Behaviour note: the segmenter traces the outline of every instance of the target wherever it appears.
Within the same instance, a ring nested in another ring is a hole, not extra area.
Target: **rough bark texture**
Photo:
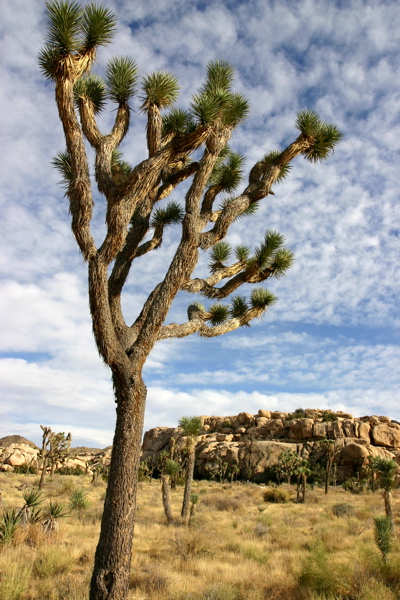
[[[168,475],[162,474],[161,478],[162,484],[162,498],[165,515],[167,519],[168,524],[170,524],[174,521],[171,508],[169,491],[170,487],[170,478]]]
[[[184,493],[182,507],[181,512],[181,516],[185,524],[189,524],[188,523],[190,516],[190,501],[194,470],[195,462],[195,444],[192,444],[189,450],[188,455],[186,468],[186,472]]]
[[[127,597],[136,505],[137,484],[140,454],[140,447],[142,435],[146,389],[139,376],[130,386],[114,373],[113,378],[116,397],[118,401],[116,426],[110,468],[110,472],[101,526],[100,538],[95,557],[95,563],[91,587],[90,600],[118,600]]]

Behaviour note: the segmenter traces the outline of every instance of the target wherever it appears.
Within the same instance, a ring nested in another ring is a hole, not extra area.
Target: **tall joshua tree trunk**
[[[185,524],[187,525],[189,521],[190,517],[190,502],[194,471],[195,461],[195,442],[190,445],[190,451],[188,448],[188,455],[186,469],[185,483],[183,500],[181,512],[181,516]]]
[[[171,506],[170,501],[170,492],[169,494],[170,486],[170,476],[162,472],[161,478],[162,484],[162,498],[165,516],[166,516],[168,524],[173,523],[173,518]]]
[[[133,538],[138,475],[146,396],[146,388],[140,376],[133,378],[130,386],[118,375],[113,373],[114,390],[117,402],[117,416],[108,483],[101,526],[100,540],[96,550],[91,589],[90,600],[118,600],[126,597],[128,590]]]

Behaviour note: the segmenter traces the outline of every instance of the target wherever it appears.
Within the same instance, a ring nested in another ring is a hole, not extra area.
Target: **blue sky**
[[[247,155],[246,170],[270,150],[284,147],[296,138],[294,123],[298,110],[311,109],[340,127],[345,137],[329,161],[318,166],[297,158],[288,179],[276,186],[255,217],[237,221],[227,239],[233,244],[258,245],[266,229],[279,229],[296,256],[295,264],[284,279],[267,282],[279,300],[264,319],[224,337],[206,340],[195,337],[158,343],[144,369],[148,392],[146,426],[175,425],[179,416],[197,414],[231,415],[241,411],[255,412],[260,408],[290,411],[302,406],[351,411],[354,415],[385,414],[400,420],[399,395],[399,282],[400,216],[399,193],[400,99],[399,8],[397,2],[312,0],[183,2],[176,0],[107,0],[103,3],[114,10],[120,23],[113,45],[100,50],[95,70],[100,73],[112,55],[129,55],[137,61],[142,75],[157,70],[170,70],[181,82],[180,106],[185,107],[202,83],[208,61],[227,58],[236,68],[235,89],[249,96],[252,113],[230,141],[233,149]],[[113,440],[114,406],[109,374],[98,357],[92,337],[86,292],[86,269],[70,232],[67,204],[50,161],[64,146],[51,85],[43,80],[36,65],[44,28],[44,1],[15,0],[2,7],[0,116],[3,154],[0,163],[2,219],[0,318],[0,436],[17,433],[39,442],[41,424],[72,433],[74,445],[106,446]],[[166,262],[175,250],[178,232],[170,229],[162,248],[138,265],[126,289],[124,305],[128,321],[138,312],[148,291],[162,278]],[[137,99],[130,132],[121,148],[132,165],[145,157],[144,124]],[[182,293],[171,310],[170,321],[183,322],[190,297]],[[102,198],[97,198],[94,228],[99,240],[103,231]],[[202,254],[197,273],[204,273],[208,260]],[[104,131],[110,125],[110,115],[100,119]],[[179,201],[184,195],[177,190],[172,199]]]

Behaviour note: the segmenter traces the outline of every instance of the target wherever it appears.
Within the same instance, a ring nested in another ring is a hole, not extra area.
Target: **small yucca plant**
[[[388,559],[388,555],[390,551],[392,546],[393,536],[393,527],[391,517],[386,515],[374,518],[374,535],[375,541],[382,555],[383,562],[386,566]]]
[[[21,524],[26,525],[35,523],[39,522],[41,515],[41,511],[40,506],[43,502],[42,494],[39,489],[31,488],[33,489],[27,490],[23,494],[23,498],[25,502],[24,506],[19,509],[18,514],[20,518]]]
[[[20,523],[20,518],[16,509],[5,509],[2,514],[0,520],[0,544],[4,545],[12,543],[16,532]]]
[[[59,519],[69,516],[64,510],[64,506],[58,503],[50,501],[48,509],[48,513],[47,517],[43,520],[42,525],[44,530],[47,535],[51,535],[57,533],[59,529]]]

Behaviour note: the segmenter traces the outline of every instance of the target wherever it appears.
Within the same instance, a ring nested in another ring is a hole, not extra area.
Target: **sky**
[[[324,121],[336,123],[345,136],[328,161],[314,165],[300,157],[294,161],[290,177],[274,187],[275,196],[266,198],[255,216],[235,222],[227,238],[231,244],[259,245],[267,228],[280,231],[295,254],[295,263],[283,279],[267,281],[267,287],[280,298],[264,318],[227,335],[211,339],[194,337],[157,343],[147,362],[144,375],[148,391],[145,427],[174,426],[182,415],[230,415],[262,409],[292,411],[299,407],[341,410],[360,416],[374,413],[400,420],[399,270],[400,230],[399,180],[400,112],[400,10],[397,0],[303,0],[198,0],[104,0],[118,17],[118,30],[112,45],[99,50],[94,72],[101,74],[112,55],[130,56],[138,63],[141,76],[162,69],[177,76],[182,86],[178,105],[184,108],[203,83],[206,66],[213,59],[227,59],[235,66],[234,90],[248,95],[251,113],[231,139],[231,148],[246,155],[246,172],[270,150],[283,149],[298,136],[294,124],[298,110],[316,110]],[[115,409],[109,371],[98,356],[92,336],[87,296],[86,267],[71,233],[66,199],[50,160],[65,147],[54,100],[53,85],[43,79],[36,63],[45,30],[44,2],[40,0],[15,0],[3,4],[0,28],[0,134],[1,270],[0,289],[0,437],[17,433],[39,444],[42,424],[72,434],[73,446],[104,447],[112,443]],[[147,294],[162,277],[176,246],[179,229],[170,228],[162,247],[139,263],[126,287],[123,304],[127,322],[135,318]],[[136,99],[130,130],[121,148],[127,161],[134,165],[145,158],[145,124]],[[168,321],[184,322],[191,296],[180,294],[171,310]],[[93,227],[97,241],[104,232],[103,199],[97,198]],[[113,106],[100,120],[102,131],[109,130]],[[207,274],[207,254],[202,254],[197,273]],[[177,188],[171,199],[182,202],[185,193]]]

